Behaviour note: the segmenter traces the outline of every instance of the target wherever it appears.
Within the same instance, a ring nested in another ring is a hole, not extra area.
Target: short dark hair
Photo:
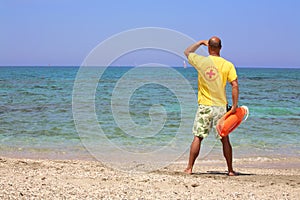
[[[208,43],[210,47],[215,48],[221,49],[220,48],[222,47],[221,40],[217,41],[216,40],[210,39]]]

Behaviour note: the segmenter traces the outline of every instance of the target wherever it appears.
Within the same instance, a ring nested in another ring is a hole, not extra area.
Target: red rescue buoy
[[[242,106],[237,108],[235,113],[233,115],[229,110],[218,122],[216,128],[220,136],[223,137],[227,136],[229,134],[241,124],[244,119],[244,121],[248,118],[249,112],[249,111],[248,107],[244,106]]]

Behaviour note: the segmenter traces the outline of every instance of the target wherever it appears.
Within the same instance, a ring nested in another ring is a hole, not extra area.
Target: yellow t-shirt
[[[194,53],[189,53],[188,60],[191,65],[195,67],[198,72],[198,104],[213,106],[225,106],[227,103],[226,93],[225,89],[227,81],[231,82],[237,79],[236,71],[234,65],[230,62],[221,57],[215,56],[206,56],[208,57],[198,55]]]

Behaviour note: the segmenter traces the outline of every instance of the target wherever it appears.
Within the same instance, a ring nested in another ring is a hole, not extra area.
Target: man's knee
[[[222,137],[221,142],[224,144],[230,144],[229,137],[230,136],[224,136],[226,137]]]
[[[194,136],[194,140],[201,142],[203,139],[202,137],[198,136]]]

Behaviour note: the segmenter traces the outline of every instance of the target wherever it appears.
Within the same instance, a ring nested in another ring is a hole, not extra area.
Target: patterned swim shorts
[[[203,138],[207,137],[212,128],[215,134],[217,139],[221,139],[216,129],[216,126],[218,121],[226,112],[226,106],[222,107],[223,106],[213,106],[201,105],[201,103],[198,107],[194,122],[193,130],[193,134],[196,136]]]

